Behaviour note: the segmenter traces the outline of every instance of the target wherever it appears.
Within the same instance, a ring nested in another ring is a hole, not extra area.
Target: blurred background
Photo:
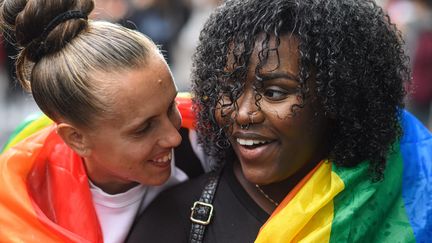
[[[196,46],[200,30],[204,22],[213,9],[224,0],[95,0],[95,9],[89,18],[108,20],[142,32],[155,41],[161,48],[170,66],[179,91],[188,91],[190,87],[189,79],[191,64],[191,57]],[[407,99],[407,107],[427,126],[432,130],[432,0],[376,0],[389,15],[392,21],[401,31],[406,42],[405,47],[410,58],[413,71],[413,84],[410,90],[410,95]],[[28,116],[39,111],[30,94],[23,92],[16,81],[13,61],[12,57],[17,54],[14,47],[0,36],[0,149],[14,129],[21,122]]]

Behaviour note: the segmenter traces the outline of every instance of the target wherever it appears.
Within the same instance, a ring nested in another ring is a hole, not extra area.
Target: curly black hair
[[[410,80],[410,72],[408,68],[408,58],[403,51],[403,41],[400,33],[381,8],[372,0],[229,0],[219,7],[208,19],[201,33],[198,47],[193,58],[194,62],[192,76],[194,99],[194,108],[197,114],[197,129],[199,133],[199,141],[203,144],[204,150],[218,165],[235,156],[227,138],[227,130],[216,122],[215,111],[222,94],[229,93],[233,103],[241,95],[251,55],[259,35],[266,36],[261,43],[263,50],[259,56],[261,64],[266,63],[270,37],[276,37],[277,46],[283,34],[293,34],[299,41],[300,67],[299,79],[300,85],[299,93],[304,99],[308,98],[309,89],[306,83],[313,70],[316,84],[313,86],[324,113],[332,119],[334,127],[331,139],[331,150],[328,156],[338,166],[354,166],[367,159],[370,163],[371,176],[375,179],[381,179],[386,165],[386,157],[394,142],[401,137],[402,131],[399,120],[405,94],[404,83]],[[234,55],[233,68],[226,69],[228,55]],[[225,82],[234,79],[241,82]],[[255,86],[261,81],[258,77]]]

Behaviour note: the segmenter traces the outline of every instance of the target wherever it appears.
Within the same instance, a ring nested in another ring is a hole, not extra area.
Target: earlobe
[[[56,127],[57,132],[59,136],[63,139],[66,144],[79,155],[82,157],[85,157],[89,156],[90,152],[89,145],[87,140],[83,132],[79,129],[69,124],[65,123],[59,123]]]

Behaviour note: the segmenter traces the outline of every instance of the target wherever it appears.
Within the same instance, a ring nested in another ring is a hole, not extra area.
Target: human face
[[[253,84],[255,80],[255,69],[258,63],[258,54],[260,50],[262,38],[257,40],[248,68],[248,72],[243,92],[236,102],[237,108],[232,105],[227,108],[218,107],[215,114],[220,125],[225,125],[229,119],[224,118],[221,113],[228,114],[234,121],[228,132],[230,141],[240,163],[243,175],[250,183],[265,185],[285,180],[294,177],[303,176],[318,162],[327,156],[326,142],[328,127],[328,121],[320,111],[320,107],[313,90],[313,82],[307,84],[311,91],[308,98],[304,100],[304,107],[292,110],[293,105],[301,104],[302,99],[299,93],[299,59],[298,42],[296,38],[291,36],[283,36],[278,50],[279,58],[276,51],[270,51],[267,63],[260,69],[260,75],[263,79],[263,87],[255,91]],[[220,104],[229,104],[229,100],[222,95]],[[257,105],[256,97],[257,91],[262,96]],[[275,40],[271,39],[270,45],[275,47]]]
[[[161,55],[154,53],[147,61],[144,67],[121,72],[117,74],[107,73],[103,78],[114,81],[109,89],[113,90],[113,95],[109,97],[113,112],[108,119],[102,121],[88,133],[91,154],[84,159],[87,171],[91,180],[105,191],[109,193],[118,193],[126,190],[139,183],[147,185],[159,185],[167,181],[171,172],[171,165],[172,149],[180,144],[181,140],[178,130],[181,124],[181,118],[175,102],[177,92],[170,72],[166,63]]]

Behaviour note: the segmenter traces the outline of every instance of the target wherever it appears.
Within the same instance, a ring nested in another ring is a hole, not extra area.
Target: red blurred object
[[[422,104],[429,104],[432,100],[432,31],[428,31],[420,34],[418,41],[417,51],[416,51],[414,60],[413,61],[413,79],[414,89],[413,98],[417,103]]]
[[[190,129],[194,129],[196,121],[195,114],[193,111],[192,106],[192,97],[190,93],[179,93],[176,98],[177,105],[179,110],[182,117],[182,127]]]

